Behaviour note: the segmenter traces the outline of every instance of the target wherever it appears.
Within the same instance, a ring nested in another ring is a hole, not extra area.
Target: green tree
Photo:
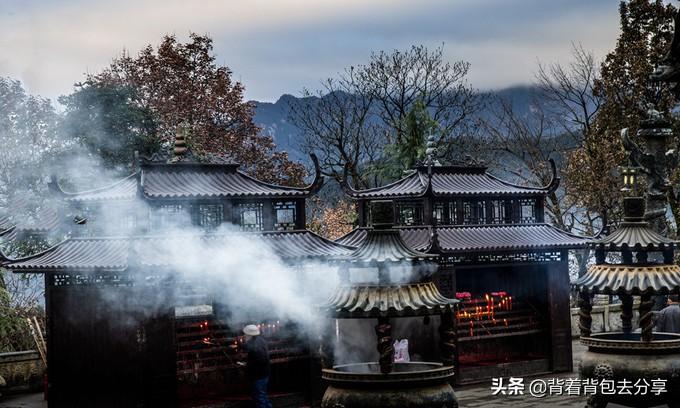
[[[6,208],[12,204],[18,194],[29,195],[28,203],[37,204],[32,198],[44,188],[44,179],[50,159],[69,147],[68,143],[59,137],[58,130],[59,117],[49,100],[27,94],[20,82],[9,78],[0,77],[0,143],[2,147],[0,151],[0,207]]]
[[[422,99],[418,99],[413,105],[403,120],[403,136],[396,141],[396,143],[385,146],[385,157],[383,163],[377,164],[378,170],[384,179],[391,180],[403,177],[404,172],[409,170],[415,167],[425,159],[426,142],[428,135],[436,135],[439,129],[439,125],[430,115],[425,103]]]
[[[59,101],[66,107],[62,127],[63,131],[80,144],[101,158],[104,165],[110,167],[131,166],[135,150],[144,155],[149,155],[160,149],[160,142],[156,136],[157,130],[157,123],[150,108],[135,103],[139,98],[134,87],[121,84],[110,84],[88,80],[83,83],[76,84],[76,91],[69,95],[60,97]]]

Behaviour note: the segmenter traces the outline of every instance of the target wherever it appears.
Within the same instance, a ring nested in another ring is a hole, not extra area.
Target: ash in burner
[[[380,365],[376,362],[372,362],[368,363],[359,363],[335,366],[332,368],[336,371],[345,373],[364,374],[370,374],[383,375],[380,371]],[[442,364],[438,363],[418,362],[396,362],[391,374],[428,371],[434,369],[442,367]]]

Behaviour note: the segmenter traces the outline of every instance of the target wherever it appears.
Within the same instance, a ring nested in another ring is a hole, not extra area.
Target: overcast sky
[[[249,0],[0,0],[0,75],[21,79],[30,92],[53,98],[70,91],[74,82],[82,80],[85,72],[98,72],[125,48],[134,54],[146,44],[158,45],[163,34],[173,33],[183,40],[192,31],[213,36],[218,63],[227,65],[245,86],[247,99],[274,101],[283,93],[298,95],[304,87],[314,89],[322,78],[334,75],[345,67],[366,62],[371,51],[401,49],[417,43],[433,47],[443,44],[446,58],[452,61],[462,59],[471,62],[470,81],[475,88],[490,89],[531,83],[538,60],[545,62],[568,61],[572,42],[580,43],[601,58],[614,47],[618,29],[618,0]]]

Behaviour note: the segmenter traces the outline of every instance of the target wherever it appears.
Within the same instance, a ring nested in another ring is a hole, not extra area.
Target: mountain
[[[290,105],[302,99],[285,93],[275,103],[251,101],[255,106],[254,122],[260,127],[263,134],[272,136],[279,150],[288,152],[290,157],[295,160],[309,164],[309,157],[302,150],[303,137],[299,129],[290,122],[288,115]],[[535,87],[529,86],[516,86],[494,91],[485,91],[480,93],[485,96],[492,94],[512,102],[515,112],[522,116],[530,114],[534,103],[541,103],[534,100]],[[490,112],[481,112],[481,117],[489,117]]]
[[[275,103],[252,101],[255,106],[254,122],[260,127],[263,134],[273,137],[279,151],[288,151],[290,158],[297,161],[308,162],[309,158],[302,152],[302,135],[299,129],[289,121],[288,115],[291,105],[301,99],[288,94],[283,94]]]

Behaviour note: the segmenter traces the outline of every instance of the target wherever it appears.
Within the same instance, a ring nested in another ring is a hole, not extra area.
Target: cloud
[[[531,81],[537,58],[548,61],[567,58],[573,40],[602,55],[613,47],[618,28],[617,1],[549,0],[426,0],[422,1],[356,0],[333,1],[329,0],[206,0],[189,2],[184,0],[122,0],[114,2],[75,0],[24,1],[10,0],[0,15],[0,74],[22,79],[30,91],[53,98],[70,90],[73,83],[82,79],[85,72],[98,72],[125,48],[135,53],[146,44],[157,44],[163,34],[174,33],[184,40],[191,31],[213,35],[218,62],[229,66],[246,87],[248,99],[274,100],[283,93],[296,93],[304,87],[315,87],[321,78],[334,75],[347,66],[364,62],[373,50],[403,48],[413,44],[444,45],[448,58],[469,60],[473,66],[470,78],[473,86],[481,88],[499,87]]]

